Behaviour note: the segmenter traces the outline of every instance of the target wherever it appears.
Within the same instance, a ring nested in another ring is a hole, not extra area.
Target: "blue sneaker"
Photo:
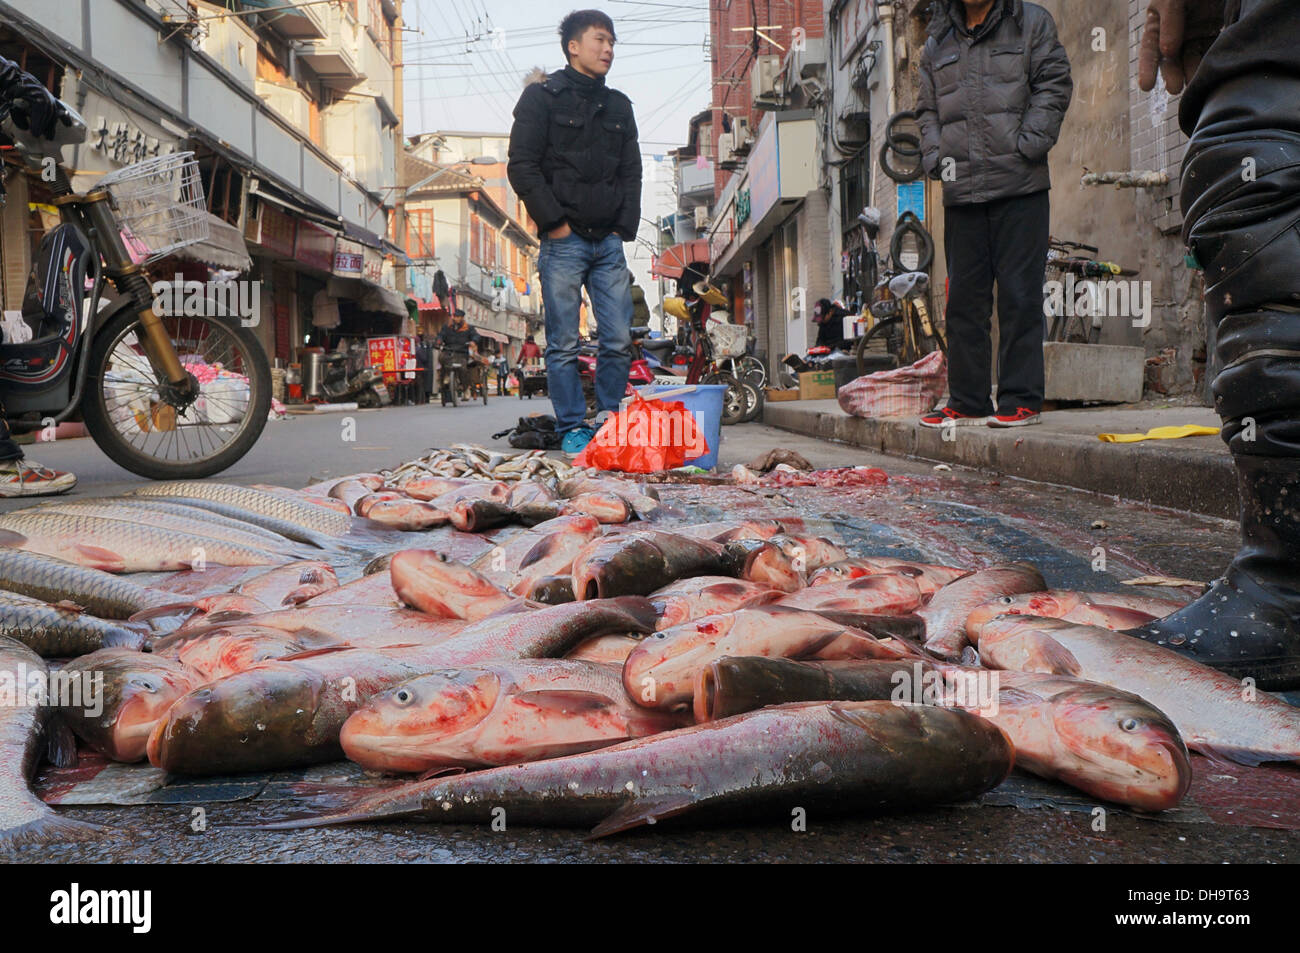
[[[593,428],[585,426],[579,426],[565,433],[561,445],[561,450],[567,454],[575,456],[581,452],[593,438],[596,432]]]

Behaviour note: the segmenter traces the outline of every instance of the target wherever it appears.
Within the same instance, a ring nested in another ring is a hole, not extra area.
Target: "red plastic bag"
[[[625,409],[607,419],[603,426],[573,462],[576,467],[636,473],[648,473],[682,466],[687,460],[697,458],[709,452],[707,443],[691,412],[679,401],[646,400],[638,395]]]

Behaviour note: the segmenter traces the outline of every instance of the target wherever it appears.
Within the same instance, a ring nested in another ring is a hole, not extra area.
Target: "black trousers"
[[[0,402],[0,462],[24,459],[24,455],[20,446],[11,439],[11,434],[4,416],[3,404]]]
[[[999,338],[997,411],[1010,414],[1020,407],[1040,411],[1044,393],[1043,343],[1045,330],[1044,285],[1049,233],[1049,191],[1033,194],[968,205],[945,207],[944,237],[949,283],[946,325],[949,348],[949,405],[961,413],[982,416],[993,414],[992,390],[991,318],[994,285],[997,285]]]
[[[1207,322],[1217,327],[1216,357],[1220,368],[1212,383],[1216,409],[1223,419],[1222,435],[1235,455],[1300,458],[1300,108],[1300,4],[1290,0],[1236,0],[1228,5],[1228,23],[1206,55],[1180,103],[1180,125],[1191,137],[1183,163],[1181,191],[1185,238],[1205,272]]]

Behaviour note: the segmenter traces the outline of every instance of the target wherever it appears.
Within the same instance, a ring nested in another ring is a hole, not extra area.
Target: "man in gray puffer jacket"
[[[1056,141],[1073,90],[1069,62],[1049,12],[1024,0],[937,0],[921,62],[917,110],[926,173],[943,182],[946,257],[950,282],[946,318],[949,346],[949,405],[921,419],[926,427],[978,424],[1015,427],[1037,422],[1043,398],[1043,293],[1049,230],[1049,177],[1047,154]],[[990,322],[994,282],[998,286],[999,373],[997,410],[992,403]]]

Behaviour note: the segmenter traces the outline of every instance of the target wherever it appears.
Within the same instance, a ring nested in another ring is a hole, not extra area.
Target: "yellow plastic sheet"
[[[1204,436],[1217,435],[1221,428],[1190,424],[1183,425],[1154,427],[1146,433],[1126,433],[1122,434],[1102,433],[1097,436],[1100,441],[1111,443],[1130,443],[1153,439],[1175,439],[1190,436]]]

